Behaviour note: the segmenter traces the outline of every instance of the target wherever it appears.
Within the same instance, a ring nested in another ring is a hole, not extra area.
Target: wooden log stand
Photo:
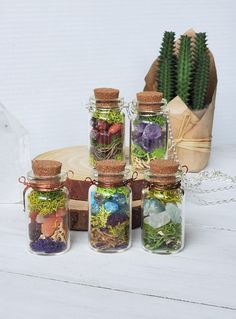
[[[70,147],[51,151],[44,153],[34,158],[44,160],[42,159],[56,160],[62,162],[62,171],[67,171],[72,170],[74,174],[73,178],[68,178],[67,185],[66,185],[69,190],[70,203],[69,201],[71,228],[73,230],[88,230],[88,190],[91,184],[84,178],[93,176],[93,171],[88,162],[88,150],[87,146],[73,146],[75,147]],[[143,177],[139,176],[137,180],[134,181],[131,187],[133,192],[132,227],[135,228],[140,227],[141,221],[141,192],[143,185]]]

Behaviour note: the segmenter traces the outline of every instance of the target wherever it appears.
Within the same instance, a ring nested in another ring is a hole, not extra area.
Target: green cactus
[[[205,107],[205,101],[207,93],[209,82],[209,73],[210,61],[209,54],[206,42],[207,42],[206,33],[197,33],[195,38],[195,42],[193,54],[194,58],[194,77],[192,85],[192,101],[191,105],[193,109],[201,109]]]
[[[199,64],[199,60],[204,53],[206,52],[207,48],[207,38],[206,33],[196,33],[196,35],[194,41],[195,43],[193,53],[195,67]]]
[[[191,39],[190,37],[186,35],[182,35],[180,39],[180,46],[179,53],[177,61],[177,86],[176,95],[178,95],[185,103],[185,104],[189,105],[190,98],[191,84],[192,77],[193,63],[191,45]]]
[[[157,90],[163,93],[163,97],[169,102],[175,95],[175,74],[176,62],[176,58],[174,54],[174,49],[175,33],[173,32],[167,32],[167,30],[164,34],[160,51],[159,57],[159,61],[157,73]]]
[[[165,32],[163,38],[159,56],[159,61],[156,79],[157,81],[157,90],[163,92],[163,96],[167,99],[168,102],[177,95],[181,97],[181,98],[190,109],[201,109],[205,107],[205,103],[209,82],[209,76],[210,62],[209,51],[207,47],[207,38],[206,33],[197,33],[194,39],[186,35],[182,35],[180,39],[180,45],[177,59],[174,52],[175,46],[175,32]]]
[[[197,68],[196,68],[194,80],[193,85],[193,89],[192,108],[195,109],[201,109],[205,107],[205,100],[207,92],[209,81],[209,69],[210,63],[209,54],[206,52],[204,52],[199,59],[199,63]]]

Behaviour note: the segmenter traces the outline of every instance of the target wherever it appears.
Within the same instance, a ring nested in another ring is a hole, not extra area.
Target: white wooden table
[[[72,232],[72,246],[70,251],[64,255],[53,257],[41,257],[32,255],[25,250],[26,223],[21,205],[0,205],[0,319],[75,318],[126,318],[130,319],[147,318],[202,318],[226,319],[231,318],[236,318],[236,203],[214,206],[199,206],[187,201],[186,210],[186,248],[180,253],[172,256],[159,256],[145,252],[140,246],[140,230],[133,231],[133,246],[129,251],[119,254],[101,254],[91,251],[87,244],[87,232]],[[229,146],[225,148],[214,148],[210,168],[219,168],[229,173],[236,175],[236,146]]]

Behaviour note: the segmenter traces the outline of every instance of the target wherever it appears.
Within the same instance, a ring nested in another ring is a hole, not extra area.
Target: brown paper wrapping
[[[167,106],[169,111],[171,126],[176,147],[177,155],[181,165],[187,165],[190,172],[199,172],[207,166],[209,159],[211,150],[212,132],[215,103],[217,80],[217,75],[214,58],[211,52],[209,50],[210,58],[210,71],[209,85],[206,100],[207,107],[205,109],[193,111],[189,109],[187,105],[177,96],[169,102]],[[157,85],[156,80],[156,75],[158,63],[158,59],[156,59],[151,66],[145,78],[146,84],[144,90],[156,90]],[[190,36],[195,36],[195,31],[191,29],[184,33]],[[178,39],[176,44],[178,47]]]

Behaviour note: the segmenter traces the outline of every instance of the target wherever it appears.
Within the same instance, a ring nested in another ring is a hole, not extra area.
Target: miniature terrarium
[[[145,249],[150,252],[162,254],[169,254],[180,251],[184,245],[184,192],[181,185],[181,180],[182,172],[179,168],[179,164],[172,160],[154,160],[150,162],[150,170],[146,172],[147,187],[143,189],[142,194],[142,242]]]
[[[144,92],[137,93],[137,101],[133,102],[133,108],[130,114],[132,114],[131,125],[131,163],[133,168],[137,170],[143,170],[149,167],[150,160],[166,158],[167,154],[168,132],[167,116],[165,108],[166,102],[162,97],[162,93],[154,91],[146,91]]]
[[[129,248],[131,244],[131,212],[132,196],[131,189],[128,185],[128,181],[125,176],[125,162],[118,160],[105,160],[97,162],[96,168],[97,172],[97,179],[89,189],[89,238],[90,246],[97,251],[102,252],[116,252],[123,251]]]
[[[119,90],[110,88],[98,88],[94,90],[94,96],[90,98],[89,109],[91,113],[90,126],[91,126],[90,133],[90,164],[95,167],[97,161],[110,159],[123,160],[124,158],[124,140],[125,116],[122,112],[123,106],[123,99],[119,98]]]
[[[29,242],[28,247],[31,252],[40,255],[53,255],[60,254],[68,250],[70,243],[69,239],[68,190],[64,185],[67,177],[67,173],[61,173],[61,163],[57,161],[45,160],[32,160],[32,171],[27,174],[27,181],[22,177],[19,181],[26,185],[24,192],[25,209],[28,216],[28,236]]]

